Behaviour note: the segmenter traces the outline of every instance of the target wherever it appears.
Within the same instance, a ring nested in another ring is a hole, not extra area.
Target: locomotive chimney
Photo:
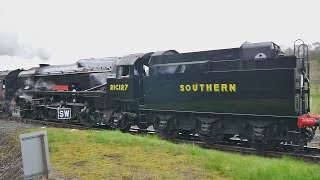
[[[39,64],[39,67],[45,67],[50,66],[50,64]]]

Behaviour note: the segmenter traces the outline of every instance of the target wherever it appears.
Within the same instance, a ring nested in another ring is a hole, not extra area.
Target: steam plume
[[[49,56],[48,51],[42,48],[35,48],[33,47],[29,44],[20,40],[17,34],[8,32],[0,32],[0,56],[8,55],[9,56],[13,56],[11,57],[17,56],[30,59],[35,57],[39,57],[41,60],[45,60],[49,59]]]

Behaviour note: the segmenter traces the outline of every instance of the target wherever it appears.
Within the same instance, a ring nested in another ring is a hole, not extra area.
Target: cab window
[[[0,84],[2,85],[1,88],[4,89],[5,89],[5,80],[0,80]]]
[[[148,76],[149,74],[149,67],[145,65],[137,65],[136,67],[135,65],[134,71],[134,75],[144,76]]]
[[[130,66],[119,66],[117,72],[117,77],[129,77],[130,71]]]
[[[143,65],[143,68],[146,74],[146,76],[149,76],[149,67],[145,65]]]

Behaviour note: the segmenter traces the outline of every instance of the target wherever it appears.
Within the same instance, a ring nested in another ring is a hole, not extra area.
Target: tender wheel
[[[131,124],[127,122],[127,119],[126,115],[121,112],[116,112],[115,110],[111,116],[109,121],[112,129],[118,129],[123,132],[126,133],[124,132],[129,132],[130,128],[131,128]]]
[[[225,136],[223,128],[222,121],[220,120],[216,120],[216,121],[208,123],[198,121],[196,131],[202,141],[208,144],[215,144],[221,142]]]
[[[186,139],[191,140],[193,137],[191,134],[195,133],[194,132],[190,130],[183,130],[179,132],[179,135],[181,139]]]
[[[277,146],[279,143],[275,141],[270,141],[265,143],[259,142],[252,142],[251,141],[250,146],[258,151],[263,151],[274,150]]]
[[[124,120],[123,120],[119,122],[121,123],[121,124],[119,128],[121,130],[119,131],[125,132],[129,132],[129,131],[131,127],[131,125],[130,124],[126,124],[128,123]]]
[[[218,143],[223,140],[224,136],[224,134],[219,134],[221,133],[213,135],[207,136],[209,135],[203,135],[199,134],[200,139],[203,141],[208,144],[214,144]]]
[[[178,137],[179,135],[179,130],[172,130],[170,131],[159,131],[159,135],[161,138],[168,139],[174,139]]]

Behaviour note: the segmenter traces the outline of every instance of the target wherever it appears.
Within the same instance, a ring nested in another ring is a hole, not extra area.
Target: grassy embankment
[[[67,177],[85,179],[108,179],[112,178],[121,179],[320,179],[320,166],[306,163],[289,158],[277,159],[270,159],[252,156],[246,156],[202,149],[196,146],[188,145],[178,145],[162,140],[154,136],[143,136],[124,134],[117,131],[73,131],[69,129],[54,129],[48,128],[48,132],[51,163],[54,171],[63,177]]]

